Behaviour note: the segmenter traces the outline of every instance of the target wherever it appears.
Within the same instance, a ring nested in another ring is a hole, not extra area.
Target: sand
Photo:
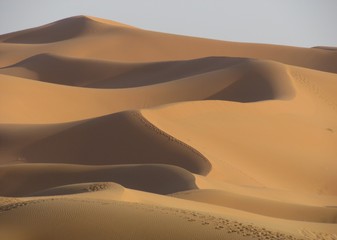
[[[310,48],[220,41],[154,32],[112,21],[88,16],[76,16],[38,27],[0,36],[0,239],[22,240],[67,239],[191,239],[266,240],[277,239],[296,240],[337,240],[337,96],[337,52],[335,47],[322,46]]]

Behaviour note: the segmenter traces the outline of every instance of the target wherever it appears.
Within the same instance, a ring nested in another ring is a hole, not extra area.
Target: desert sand
[[[0,239],[19,240],[72,239],[214,239],[237,240],[337,240],[337,52],[335,47],[323,46],[308,48],[249,43],[237,43],[154,32],[112,21],[88,16],[75,16],[42,26],[0,36]]]

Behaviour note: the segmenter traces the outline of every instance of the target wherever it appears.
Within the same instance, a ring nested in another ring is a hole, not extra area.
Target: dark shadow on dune
[[[210,171],[211,165],[207,159],[198,152],[179,141],[173,137],[167,135],[146,122],[142,117],[137,114],[127,112],[123,112],[90,120],[39,141],[25,148],[20,155],[29,163],[68,163],[77,164],[100,165],[125,164],[153,164],[155,163],[175,165],[194,173],[205,175]]]
[[[204,58],[180,61],[162,62],[147,64],[143,66],[135,68],[128,72],[110,79],[109,78],[89,85],[87,87],[102,88],[125,88],[145,86],[151,84],[155,84],[167,82],[183,78],[214,71],[230,67],[234,65],[239,64],[248,60],[243,58],[215,57],[207,57]]]
[[[116,64],[103,61],[93,61],[64,57],[48,54],[38,54],[10,66],[0,69],[0,73],[26,78],[28,77],[19,71],[16,71],[17,68],[23,68],[35,73],[36,73],[36,76],[30,78],[34,80],[38,80],[42,82],[45,82],[70,86],[75,86],[84,87],[91,84],[96,81],[98,81],[103,78],[108,78],[112,75],[117,75],[128,69],[127,65],[120,64],[116,63]]]
[[[236,81],[231,84],[217,93],[206,99],[215,100],[222,100],[240,102],[244,103],[279,99],[290,99],[294,97],[296,93],[292,84],[289,79],[282,79],[283,82],[281,87],[276,78],[272,75],[261,72],[258,68],[253,68],[247,72]]]
[[[273,87],[270,82],[262,78],[257,77],[253,77],[249,79],[242,79],[235,82],[228,87],[224,89],[216,94],[207,99],[215,100],[219,99],[223,100],[239,102],[255,102],[259,101],[276,99],[277,95]]]
[[[71,184],[91,182],[114,182],[128,188],[160,194],[168,194],[181,191],[196,189],[195,178],[191,173],[182,168],[170,165],[158,164],[126,165],[108,166],[98,167],[94,166],[68,165],[59,166],[58,164],[28,165],[25,164],[26,168],[22,168],[23,165],[0,167],[0,171],[7,172],[5,176],[1,177],[0,190],[0,195],[4,196],[19,197],[26,196],[42,190],[59,186]],[[16,185],[10,184],[6,184],[6,182],[12,182],[15,181]]]
[[[183,78],[214,71],[227,68],[244,62],[248,60],[244,58],[216,57],[210,57],[180,61],[155,62],[145,63],[123,63],[104,61],[85,59],[79,59],[46,54],[38,54],[13,65],[0,69],[0,73],[22,77],[26,76],[15,70],[16,67],[25,68],[37,74],[34,80],[64,85],[95,88],[106,88],[110,89],[117,88],[128,88],[146,86],[167,82]]]

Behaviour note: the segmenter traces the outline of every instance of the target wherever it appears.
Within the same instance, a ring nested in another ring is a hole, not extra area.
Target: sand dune
[[[243,102],[250,102],[273,99],[288,99],[293,97],[294,93],[291,81],[284,66],[273,62],[248,61],[237,65],[222,69],[181,78],[158,84],[151,84],[141,87],[117,89],[99,89],[71,87],[55,84],[45,83],[7,75],[0,75],[0,85],[7,94],[1,96],[0,123],[55,123],[75,121],[127,110],[137,109],[182,101],[201,100],[206,99],[227,100]],[[33,91],[35,98],[30,98]],[[253,84],[259,87],[252,89]]]
[[[171,194],[175,197],[217,205],[241,210],[271,217],[301,221],[331,223],[336,223],[337,219],[337,208],[323,207],[296,204],[279,201],[264,200],[266,199],[236,194],[229,192],[218,190],[202,189],[200,190],[193,190]]]
[[[84,87],[107,88],[121,88],[145,86],[197,75],[222,69],[241,63],[248,59],[219,57],[211,57],[181,61],[158,62],[148,63],[130,63],[122,62],[102,61],[90,59],[84,59],[64,57],[46,54],[40,54],[24,60],[23,61],[8,67],[0,69],[0,74],[4,74],[48,82],[52,83]]]
[[[336,137],[331,131],[336,128],[336,118],[330,119],[331,115],[336,117],[334,112],[324,116],[320,115],[313,121],[305,121],[309,116],[313,118],[312,112],[300,114],[303,109],[296,109],[295,99],[293,105],[286,102],[262,102],[247,105],[245,104],[215,101],[193,102],[175,104],[151,110],[141,110],[143,116],[160,128],[197,149],[212,163],[212,170],[208,176],[215,179],[240,184],[251,185],[307,192],[323,193],[336,195],[335,183],[337,179],[335,173],[336,166],[335,158],[337,151],[335,147]],[[204,139],[211,139],[217,140],[205,143]],[[288,138],[289,130],[292,134],[292,138]],[[287,178],[283,176],[287,171]],[[324,119],[319,122],[319,117]],[[324,152],[324,158],[320,157]],[[325,168],[328,164],[330,169]],[[270,113],[269,109],[274,109]],[[299,104],[299,108],[303,105]]]
[[[42,27],[25,30],[0,36],[0,39],[3,43],[0,47],[3,56],[0,62],[0,66],[7,66],[32,56],[43,53],[51,53],[65,56],[80,57],[84,57],[117,61],[129,61],[138,62],[173,60],[181,60],[214,56],[240,57],[247,58],[255,58],[278,61],[283,63],[320,70],[333,72],[337,72],[335,64],[337,57],[336,52],[328,52],[323,50],[260,44],[236,43],[190,37],[154,32],[135,28],[125,27],[118,23],[107,24],[101,21],[96,20],[86,16],[78,16],[59,21]],[[90,47],[87,46],[90,40]]]
[[[89,35],[93,34],[95,35],[100,33],[100,31],[108,31],[112,28],[133,28],[133,27],[123,24],[107,20],[86,16],[75,16],[75,17],[64,19],[36,28],[25,30],[19,32],[2,35],[1,40],[6,43],[29,44],[42,44],[63,41],[75,38],[80,35]]]
[[[21,155],[25,162],[52,163],[76,163],[102,165],[117,164],[159,163],[179,166],[194,173],[202,174],[206,174],[210,171],[211,166],[207,159],[197,151],[182,142],[167,134],[161,131],[147,121],[137,112],[132,112],[128,113],[120,113],[99,118],[87,121],[29,145],[22,149]],[[97,141],[101,143],[96,145]]]
[[[61,164],[21,164],[23,165],[1,166],[1,172],[7,176],[2,179],[0,188],[3,196],[26,196],[42,190],[62,185],[86,182],[115,182],[127,187],[144,191],[164,194],[196,188],[193,175],[191,173],[180,168],[169,165],[157,164],[146,164],[140,165],[130,164],[126,165],[100,166],[69,165]]]
[[[337,240],[337,147],[337,53],[334,47],[303,48],[262,44],[225,42],[149,31],[108,20],[85,16],[76,16],[38,27],[0,36],[0,239],[24,240],[65,239],[202,239],[269,240],[273,239],[300,240]]]
[[[125,189],[115,184],[98,183],[82,185],[90,192],[83,191],[83,193],[59,196],[24,198],[2,198],[0,221],[4,229],[0,236],[12,237],[16,239],[22,239],[29,237],[36,239],[42,239],[47,236],[52,239],[61,238],[67,239],[95,237],[100,238],[120,236],[129,239],[140,236],[155,240],[159,237],[165,239],[179,238],[196,239],[242,239],[317,239],[321,238],[332,239],[336,237],[333,231],[333,224],[312,223],[284,220],[278,220],[276,225],[274,219],[230,209],[157,195]],[[63,188],[74,189],[80,187],[81,186],[66,186]],[[35,223],[29,221],[34,213]],[[55,216],[51,220],[47,217],[51,215]],[[153,228],[147,230],[148,224]],[[59,224],[63,222],[68,222],[68,224]],[[269,224],[274,225],[271,230]],[[125,231],[125,229],[132,229],[132,231]],[[326,232],[319,232],[322,228]],[[20,216],[19,220],[13,221]]]

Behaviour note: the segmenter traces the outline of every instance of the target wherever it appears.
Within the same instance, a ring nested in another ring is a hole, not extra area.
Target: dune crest
[[[88,16],[81,15],[64,19],[33,29],[20,31],[2,36],[5,43],[28,44],[43,44],[56,42],[63,41],[81,36],[83,34],[100,31],[105,30],[107,25],[110,27],[114,27],[133,28],[133,27],[120,23],[112,21]]]
[[[137,28],[133,26],[132,26],[122,23],[119,22],[106,19],[95,17],[94,16],[82,15],[83,16],[79,16],[77,17],[83,18],[90,19],[94,21],[102,23],[107,24],[114,26],[122,27],[133,28]],[[73,16],[72,18],[74,18]]]

